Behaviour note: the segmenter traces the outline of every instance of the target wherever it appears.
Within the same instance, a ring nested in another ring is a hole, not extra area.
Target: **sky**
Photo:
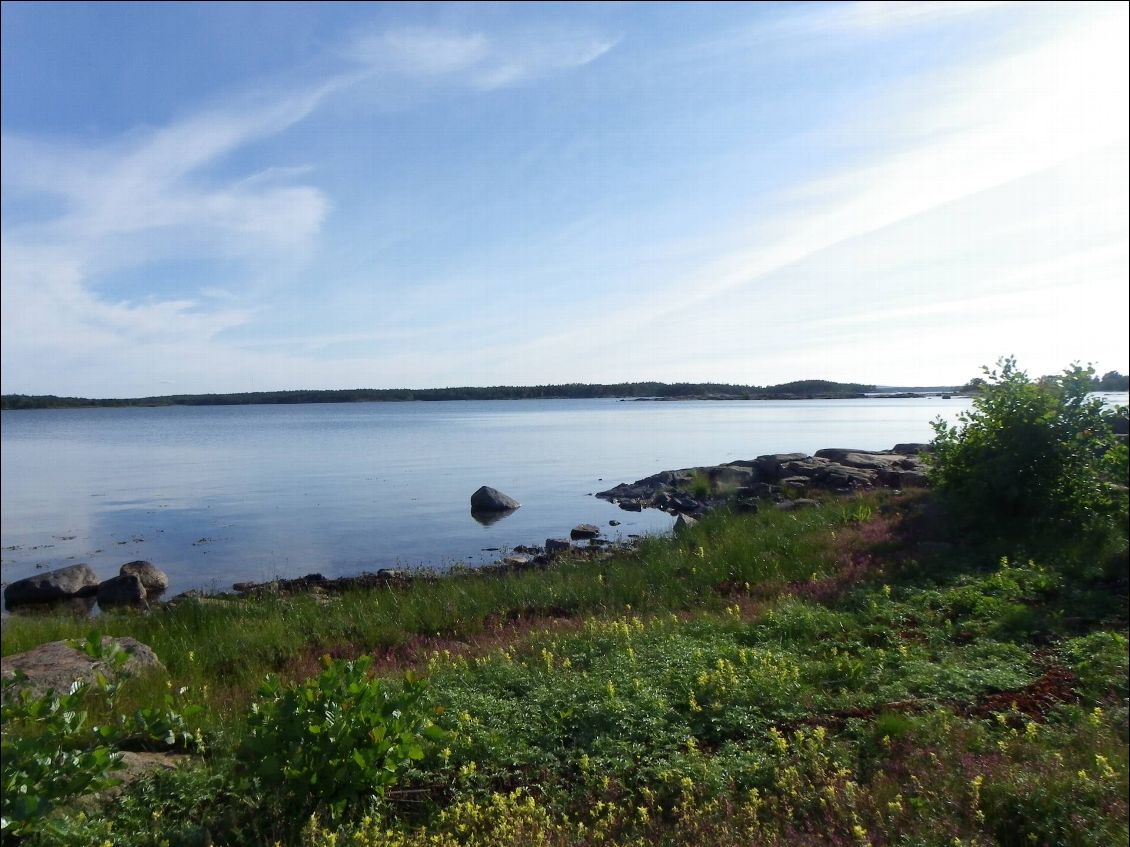
[[[0,54],[0,386],[3,392],[105,397],[268,390],[677,381],[757,384],[822,379],[894,385],[959,385],[1008,354],[1033,375],[1057,373],[1075,361],[1125,373],[1129,368],[1128,4],[897,3],[714,4],[3,3]]]

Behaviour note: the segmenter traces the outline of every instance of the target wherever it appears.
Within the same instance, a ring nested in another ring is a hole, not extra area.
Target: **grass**
[[[4,630],[5,654],[45,640],[99,633],[133,636],[153,646],[188,701],[208,705],[211,754],[195,766],[138,782],[111,805],[64,817],[43,843],[183,844],[406,845],[787,844],[888,845],[1105,845],[1125,842],[1127,833],[1127,622],[1125,542],[1097,568],[1074,567],[1053,549],[1043,562],[954,541],[925,494],[838,499],[804,512],[712,515],[678,538],[649,540],[634,554],[602,562],[570,561],[545,571],[421,582],[407,589],[244,602],[189,603],[142,617],[109,615],[93,621],[19,617]],[[412,665],[428,682],[423,707],[444,733],[383,797],[343,818],[294,820],[230,765],[256,683],[269,670],[297,679],[311,674],[323,651],[343,657],[371,654],[389,675]],[[140,704],[161,685],[148,680],[129,695]]]
[[[417,581],[409,587],[357,591],[344,595],[308,595],[245,600],[189,600],[142,616],[124,610],[86,619],[55,615],[13,615],[5,628],[2,651],[5,656],[48,641],[106,635],[134,637],[152,647],[169,671],[174,685],[198,688],[208,682],[213,707],[245,704],[265,673],[278,672],[322,654],[396,653],[411,644],[452,644],[490,637],[500,628],[522,631],[529,620],[550,617],[617,614],[629,606],[641,613],[720,608],[725,600],[718,590],[723,584],[771,585],[826,573],[835,565],[827,546],[828,534],[851,520],[852,508],[833,500],[821,512],[785,514],[772,511],[756,516],[713,516],[681,540],[647,539],[636,553],[606,562],[568,561],[544,571]]]

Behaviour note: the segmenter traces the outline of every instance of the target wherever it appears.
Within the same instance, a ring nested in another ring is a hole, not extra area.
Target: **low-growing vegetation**
[[[1095,439],[1102,495],[1118,508],[1087,507],[1088,521],[1063,520],[1037,543],[1016,531],[1008,508],[995,521],[972,522],[955,499],[959,467],[997,435],[945,430],[934,469],[939,491],[835,498],[802,512],[714,513],[674,538],[652,540],[609,561],[566,560],[545,571],[440,579],[328,597],[277,597],[251,601],[194,599],[144,616],[116,613],[89,620],[15,616],[4,629],[5,654],[60,637],[97,652],[103,635],[130,635],[154,647],[170,675],[95,683],[41,696],[4,690],[4,840],[63,845],[534,845],[1107,845],[1126,842],[1128,781],[1127,548],[1124,490],[1110,487],[1120,444]],[[120,756],[137,749],[177,751],[180,764],[118,785]],[[989,397],[966,423],[966,429],[1015,418]],[[1048,496],[1041,484],[1027,491],[1052,520],[1080,504]],[[998,388],[1043,407],[1011,369]]]

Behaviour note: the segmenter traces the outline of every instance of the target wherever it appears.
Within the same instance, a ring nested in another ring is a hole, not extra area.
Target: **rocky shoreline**
[[[841,448],[822,449],[811,455],[803,453],[770,454],[724,464],[669,470],[629,483],[620,484],[593,495],[634,513],[652,507],[676,516],[675,532],[723,505],[745,513],[768,507],[786,510],[817,506],[819,502],[804,495],[816,491],[845,495],[862,489],[924,487],[927,483],[921,457],[929,448],[927,444],[907,443],[882,451]],[[493,563],[479,567],[457,567],[443,573],[386,569],[333,579],[316,572],[295,578],[233,584],[233,593],[219,594],[188,591],[166,601],[172,605],[186,600],[248,598],[286,594],[335,594],[363,588],[404,588],[417,581],[498,574],[548,567],[561,554],[599,560],[634,547],[638,538],[608,540],[600,527],[584,523],[572,528],[569,538],[547,538],[543,545],[518,545]],[[123,564],[118,575],[101,582],[87,564],[77,564],[10,583],[3,592],[7,609],[64,605],[89,612],[96,601],[102,607],[148,608],[168,584],[167,576],[150,562],[137,561]],[[515,500],[484,486],[472,496],[472,510],[511,511],[521,506]]]
[[[779,508],[790,508],[805,491],[818,490],[841,493],[876,487],[902,488],[926,486],[927,481],[921,457],[929,449],[927,444],[905,443],[883,452],[846,448],[821,449],[812,455],[801,453],[769,454],[719,465],[664,471],[632,483],[624,483],[594,495],[630,512],[655,507],[676,515],[681,514],[697,517],[724,503],[746,510],[755,509],[761,501],[769,500]]]

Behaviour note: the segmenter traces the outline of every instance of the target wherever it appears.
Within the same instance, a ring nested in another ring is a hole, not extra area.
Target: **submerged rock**
[[[581,524],[571,529],[570,536],[572,540],[592,539],[597,538],[601,532],[599,528],[591,524]]]

